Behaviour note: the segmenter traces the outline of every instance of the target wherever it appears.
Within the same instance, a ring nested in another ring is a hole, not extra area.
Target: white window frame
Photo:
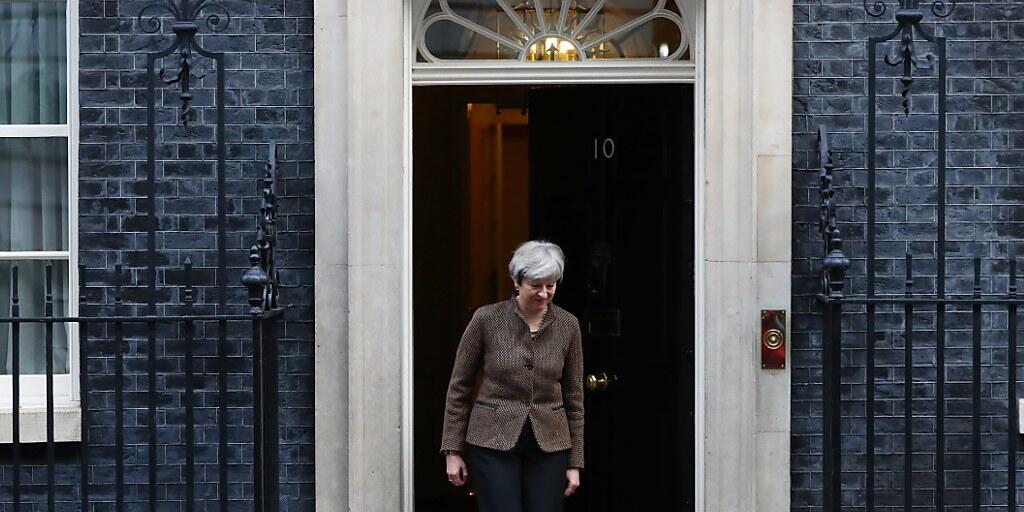
[[[78,39],[79,9],[78,0],[35,0],[39,2],[57,2],[65,5],[67,91],[66,96],[66,124],[0,125],[0,139],[13,138],[65,138],[67,143],[68,215],[68,251],[54,251],[0,252],[0,261],[23,260],[43,260],[66,261],[68,265],[68,288],[66,297],[69,316],[79,315],[78,233],[79,117],[79,43]],[[68,347],[68,374],[54,374],[55,438],[56,442],[80,440],[79,348],[78,325],[73,323],[69,326]],[[22,375],[20,381],[20,400],[21,442],[40,442],[46,440],[46,396],[45,375]],[[11,418],[12,412],[12,376],[3,374],[0,378],[0,443],[10,443],[12,436]],[[2,317],[10,317],[10,311],[0,311]],[[0,293],[10,293],[1,289]]]

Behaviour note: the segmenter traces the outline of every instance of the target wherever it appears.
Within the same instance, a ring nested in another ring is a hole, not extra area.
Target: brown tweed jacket
[[[539,445],[546,452],[570,449],[570,467],[584,467],[584,432],[583,363],[580,328],[576,316],[551,303],[536,333],[532,333],[520,314],[513,299],[477,308],[458,346],[447,395],[441,449],[461,451],[465,443],[505,451],[514,447],[528,417]],[[477,393],[472,395],[478,373],[482,376]]]

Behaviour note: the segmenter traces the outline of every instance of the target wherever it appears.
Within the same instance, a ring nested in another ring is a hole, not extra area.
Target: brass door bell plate
[[[761,365],[763,369],[784,369],[786,365],[786,310],[761,310],[761,335],[760,339],[761,351]]]

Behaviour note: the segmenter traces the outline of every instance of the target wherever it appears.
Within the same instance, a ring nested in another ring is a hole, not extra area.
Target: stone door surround
[[[411,511],[411,402],[411,375],[410,246],[411,240],[410,117],[409,7],[401,0],[315,0],[315,189],[321,193],[316,205],[316,510],[374,512]],[[756,343],[761,309],[790,308],[791,192],[792,3],[779,0],[708,0],[703,21],[703,66],[698,69],[698,88],[703,88],[705,102],[697,107],[704,120],[702,186],[698,187],[699,246],[697,340],[698,511],[731,512],[738,510],[776,511],[789,510],[790,371],[761,371]]]

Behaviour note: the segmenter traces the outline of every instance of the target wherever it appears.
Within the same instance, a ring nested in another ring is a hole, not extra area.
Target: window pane
[[[431,0],[417,23],[418,59],[422,63],[443,60],[492,59],[532,61],[576,61],[592,59],[636,59],[691,60],[686,21],[677,0],[665,2],[654,0],[486,0]]]
[[[486,36],[474,32],[459,24],[446,20],[442,20],[431,25],[425,35],[427,48],[436,58],[445,59],[515,59],[518,55],[518,50]]]
[[[684,43],[681,32],[676,24],[667,19],[659,18],[644,24],[631,31],[622,32],[621,36],[610,39],[604,46],[607,50],[603,58],[667,58],[676,53]]]
[[[40,2],[0,0],[0,124],[66,124],[66,90],[67,86],[65,4],[61,2]]]
[[[45,261],[35,260],[0,262],[0,317],[8,317],[11,313],[12,267],[17,265],[19,273],[18,280],[20,312],[20,317],[43,317],[45,312]],[[20,327],[19,344],[20,373],[25,374],[44,374],[46,369],[45,348],[45,325],[22,323]],[[67,261],[53,261],[53,277],[52,286],[54,306],[54,316],[68,316],[67,289],[69,285],[68,266]],[[54,324],[54,374],[69,373],[68,341],[69,337],[69,326],[65,324]],[[3,322],[0,326],[0,374],[12,374],[13,353],[12,346],[12,325]]]
[[[41,251],[68,250],[68,206],[67,141],[63,138],[25,138],[21,139],[0,139],[0,251]]]

